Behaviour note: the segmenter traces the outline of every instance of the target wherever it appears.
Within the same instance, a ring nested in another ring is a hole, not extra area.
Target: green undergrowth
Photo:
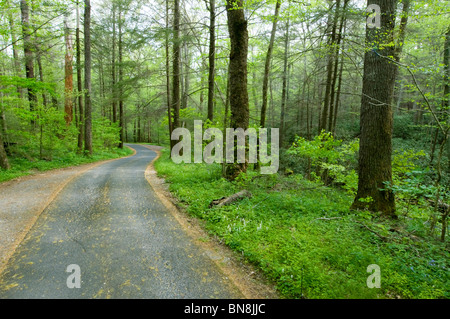
[[[353,197],[346,191],[311,182],[296,174],[289,175],[260,175],[256,172],[251,171],[233,183],[221,178],[221,166],[217,164],[175,164],[170,160],[168,150],[163,150],[161,158],[155,163],[156,170],[170,185],[170,190],[189,214],[205,221],[205,226],[207,230],[264,272],[267,278],[273,281],[283,298],[449,298],[449,252],[446,244],[420,234],[425,226],[416,220],[401,217],[396,221],[386,220],[364,211],[358,212],[349,210]],[[223,207],[209,207],[212,200],[231,195],[243,189],[250,191],[252,196]],[[372,264],[379,265],[381,273],[381,288],[368,288],[367,281],[371,273],[367,273],[367,267]]]
[[[34,174],[38,172],[48,171],[49,170],[81,165],[95,162],[105,160],[118,158],[130,155],[134,152],[130,149],[126,147],[122,149],[117,148],[113,149],[106,149],[94,151],[93,156],[84,156],[83,154],[79,154],[75,152],[65,151],[55,152],[51,159],[38,159],[38,157],[28,156],[30,155],[23,156],[17,155],[8,159],[11,165],[11,169],[7,170],[0,169],[0,182],[4,182],[10,180],[23,176]]]

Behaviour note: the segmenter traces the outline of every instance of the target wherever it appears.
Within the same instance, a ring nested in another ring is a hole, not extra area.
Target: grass
[[[35,159],[29,156],[25,157],[10,157],[11,170],[4,170],[0,168],[0,183],[20,177],[33,174],[37,172],[41,172],[61,168],[80,165],[105,160],[123,157],[130,155],[134,152],[128,148],[121,149],[117,148],[118,149],[104,150],[96,150],[92,156],[86,156],[72,152],[57,152],[52,158],[52,160],[41,160]]]
[[[205,226],[211,235],[218,237],[227,245],[263,271],[267,277],[273,281],[284,298],[449,298],[448,242],[444,244],[432,238],[410,235],[421,233],[424,224],[413,219],[401,218],[395,222],[383,219],[367,212],[356,212],[348,210],[353,198],[346,192],[310,182],[295,174],[289,176],[275,175],[258,176],[257,172],[250,172],[238,181],[230,182],[221,177],[221,167],[216,164],[175,164],[170,160],[168,150],[163,150],[162,156],[155,164],[156,171],[170,183],[170,190],[189,214],[205,221]],[[218,208],[209,208],[210,201],[235,193],[242,189],[248,189],[253,195],[229,206]],[[381,268],[381,288],[368,288],[367,283],[368,276],[367,267],[375,263]]]

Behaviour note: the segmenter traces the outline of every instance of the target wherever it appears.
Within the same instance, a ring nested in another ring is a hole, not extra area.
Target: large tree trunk
[[[22,25],[23,35],[24,49],[25,61],[26,79],[35,79],[33,61],[33,44],[31,40],[31,34],[29,18],[29,8],[27,0],[21,0],[20,2]],[[37,98],[35,93],[32,88],[28,88],[28,98],[30,105],[30,111],[34,113],[37,103]],[[33,127],[35,123],[34,120],[30,120]]]
[[[84,46],[85,50],[84,54],[85,66],[85,128],[85,151],[91,156],[93,152],[92,141],[92,116],[91,93],[91,40],[90,35],[91,11],[91,7],[90,0],[85,0],[84,23]]]
[[[229,36],[231,44],[229,72],[230,80],[230,108],[231,112],[230,125],[231,128],[241,128],[245,130],[248,128],[249,120],[249,104],[247,86],[247,68],[248,40],[247,21],[244,15],[243,4],[243,0],[228,0],[226,5],[227,11]],[[227,164],[225,174],[228,179],[233,180],[242,172],[246,173],[247,167],[247,160],[243,163],[231,163]]]
[[[208,118],[211,122],[213,121],[214,105],[214,93],[215,63],[215,4],[215,0],[210,0],[209,6],[210,16],[210,20],[209,33],[210,37],[209,46],[209,64],[208,85]]]
[[[367,5],[374,4],[379,5],[381,9],[381,28],[366,28],[366,49],[364,60],[364,70],[360,117],[360,127],[359,174],[358,191],[352,207],[354,209],[362,209],[366,207],[371,211],[381,212],[385,215],[395,218],[395,206],[394,193],[388,189],[386,183],[392,183],[392,169],[391,165],[392,145],[393,117],[391,105],[396,73],[396,65],[386,58],[394,55],[393,35],[395,23],[396,0],[369,0]],[[371,201],[367,203],[359,200],[370,197]]]

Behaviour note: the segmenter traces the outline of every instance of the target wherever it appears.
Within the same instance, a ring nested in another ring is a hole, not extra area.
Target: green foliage
[[[157,171],[170,184],[170,190],[189,214],[203,219],[209,232],[264,272],[274,283],[283,296],[287,298],[397,298],[449,298],[448,252],[445,248],[445,244],[407,236],[412,232],[416,235],[421,234],[425,226],[412,218],[396,223],[378,219],[368,211],[350,212],[349,207],[354,197],[345,192],[306,180],[300,175],[283,176],[276,174],[262,176],[250,171],[233,182],[221,178],[221,167],[217,164],[176,164],[171,161],[167,150],[163,150],[163,156],[154,164]],[[231,205],[219,208],[209,206],[212,200],[232,195],[244,187],[252,193],[252,198],[245,198]],[[379,264],[382,274],[381,289],[369,289],[366,285],[367,274],[366,269],[369,264]],[[405,230],[392,233],[392,228]],[[378,235],[384,236],[388,241],[382,241]]]
[[[351,194],[355,194],[357,188],[358,178],[354,167],[356,163],[355,154],[359,148],[359,140],[354,140],[346,144],[341,140],[336,140],[331,133],[322,131],[320,135],[314,137],[313,141],[309,141],[299,136],[287,152],[289,154],[293,154],[301,157],[310,158],[312,162],[312,166],[328,173],[328,176],[332,177],[335,183],[340,184]]]

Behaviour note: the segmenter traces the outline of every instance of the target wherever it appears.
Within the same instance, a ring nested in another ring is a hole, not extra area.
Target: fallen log
[[[244,190],[227,197],[223,197],[219,199],[214,200],[209,204],[209,208],[212,208],[213,206],[220,207],[224,206],[229,205],[243,198],[252,196],[250,192],[246,190]]]

